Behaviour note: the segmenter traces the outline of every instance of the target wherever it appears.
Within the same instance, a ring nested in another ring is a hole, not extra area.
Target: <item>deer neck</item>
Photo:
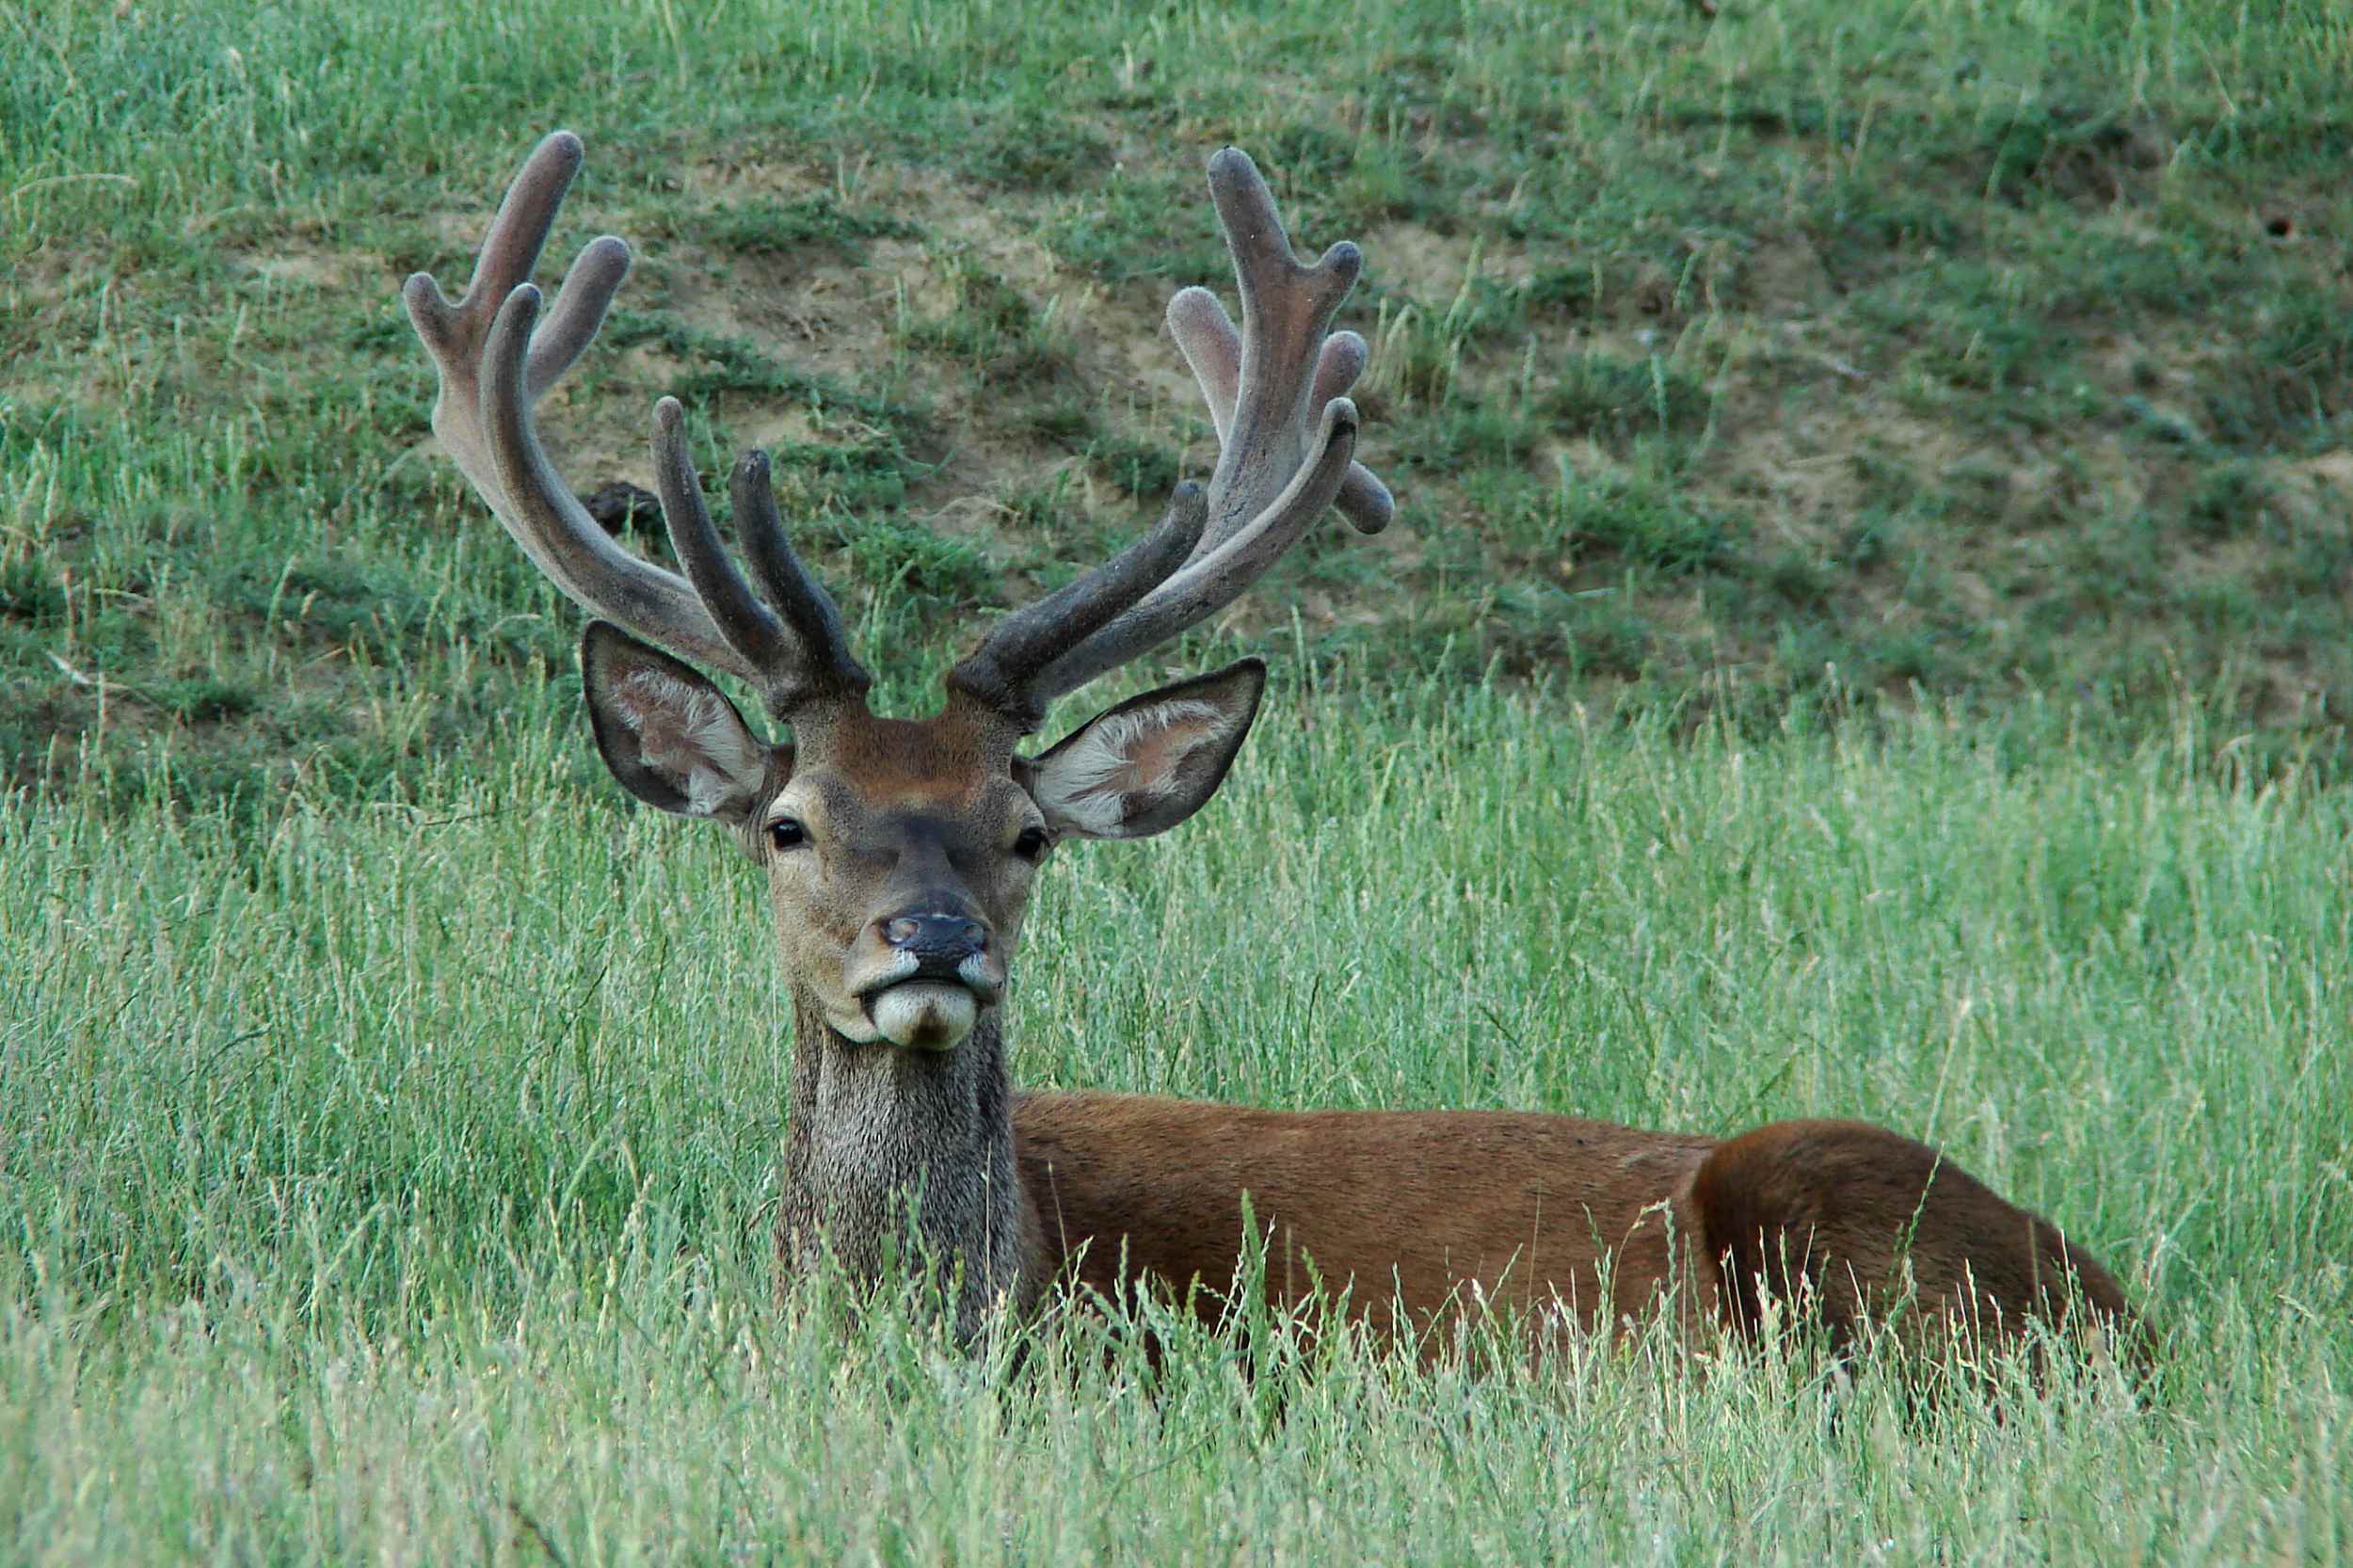
[[[813,1000],[798,993],[778,1245],[788,1269],[806,1270],[829,1250],[853,1281],[866,1286],[926,1258],[951,1291],[959,1339],[974,1338],[1000,1303],[1017,1315],[1029,1308],[1040,1287],[1043,1271],[1039,1221],[1016,1166],[1012,1119],[1013,1097],[998,1007],[985,1008],[971,1033],[952,1051],[929,1052],[850,1041],[830,1028]]]

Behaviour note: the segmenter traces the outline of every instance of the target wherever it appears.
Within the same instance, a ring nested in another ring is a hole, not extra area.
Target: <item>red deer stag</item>
[[[1675,1281],[1698,1320],[1754,1334],[1774,1296],[1803,1303],[1836,1335],[1905,1291],[1914,1319],[1990,1323],[2004,1336],[2079,1306],[2122,1321],[2126,1304],[2110,1275],[2053,1228],[1909,1139],[1855,1122],[1788,1121],[1720,1142],[1538,1113],[1280,1112],[1094,1093],[1019,1096],[1009,1080],[1000,1008],[1034,876],[1063,840],[1139,838],[1175,827],[1216,792],[1258,710],[1265,666],[1253,659],[1121,702],[1035,756],[1016,750],[1051,701],[1206,619],[1234,600],[1334,505],[1368,533],[1389,519],[1389,493],[1353,459],[1358,413],[1344,393],[1367,362],[1363,339],[1328,328],[1362,262],[1345,242],[1303,265],[1250,159],[1229,149],[1209,162],[1209,184],[1239,278],[1241,328],[1206,289],[1177,293],[1168,325],[1205,392],[1222,447],[1209,486],[1180,485],[1161,520],[1124,552],[999,624],[947,677],[943,711],[921,721],[876,717],[835,606],[789,547],[760,452],[738,461],[729,485],[748,580],[726,552],[702,498],[676,400],[657,404],[652,456],[680,576],[627,552],[589,520],[539,445],[531,410],[595,335],[630,264],[618,238],[588,245],[547,313],[529,278],[584,153],[576,137],[557,133],[533,152],[494,219],[466,296],[453,306],[424,274],[408,280],[405,301],[440,376],[435,431],[532,561],[592,614],[582,656],[596,744],[624,788],[662,810],[723,822],[764,872],[795,1017],[778,1251],[788,1272],[829,1250],[855,1278],[874,1278],[908,1239],[949,1266],[957,1332],[969,1337],[998,1311],[1025,1312],[1059,1274],[1112,1295],[1139,1280],[1177,1294],[1234,1279],[1245,1203],[1274,1242],[1268,1294],[1294,1305],[1313,1279],[1341,1287],[1378,1333],[1420,1333],[1465,1301],[1504,1302],[1605,1324],[1649,1309]],[[744,680],[792,738],[763,742],[717,686],[671,653]]]

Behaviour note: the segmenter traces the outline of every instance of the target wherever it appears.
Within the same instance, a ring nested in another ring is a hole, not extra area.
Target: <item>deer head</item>
[[[1208,400],[1222,449],[1209,485],[1180,485],[1160,523],[1121,554],[1002,621],[948,676],[942,711],[918,721],[877,716],[835,605],[790,547],[761,452],[738,461],[729,487],[748,578],[730,558],[706,508],[676,400],[656,406],[652,444],[660,498],[680,576],[623,551],[596,525],[555,472],[534,431],[533,406],[590,343],[627,272],[627,247],[607,235],[585,248],[548,312],[529,279],[584,153],[577,137],[557,132],[535,150],[500,207],[465,296],[453,306],[424,273],[404,289],[410,318],[440,372],[434,430],[505,527],[544,572],[596,616],[582,650],[588,703],[599,750],[622,786],[656,808],[723,823],[767,874],[780,959],[802,1007],[843,1044],[952,1052],[1002,996],[1034,874],[1061,841],[1155,835],[1192,816],[1220,785],[1257,713],[1265,667],[1252,659],[1116,705],[1034,757],[1018,750],[1052,700],[1200,622],[1231,602],[1335,504],[1365,533],[1384,527],[1393,508],[1385,488],[1353,458],[1358,414],[1345,393],[1367,361],[1362,338],[1327,329],[1362,261],[1345,242],[1308,265],[1293,255],[1266,185],[1246,155],[1230,148],[1210,160],[1209,184],[1241,283],[1241,328],[1203,288],[1176,295],[1167,320]],[[744,680],[792,734],[789,744],[765,742],[696,664]]]

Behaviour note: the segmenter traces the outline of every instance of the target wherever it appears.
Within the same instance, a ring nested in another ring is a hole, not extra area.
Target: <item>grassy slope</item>
[[[2316,4],[2263,21],[2119,6],[1663,8],[1096,8],[1041,28],[1036,7],[560,8],[110,9],[0,6],[0,727],[10,777],[73,787],[0,819],[0,1558],[642,1561],[733,1553],[886,1560],[2006,1560],[2342,1559],[2353,1276],[2345,808],[2313,781],[2213,768],[2242,725],[2328,757],[2353,679],[2345,633],[2345,200],[2347,24]],[[1409,505],[1388,542],[1321,539],[1229,636],[1297,619],[1287,691],[1218,808],[1170,841],[1062,860],[1024,959],[1021,1076],[1291,1104],[1510,1105],[1708,1128],[1805,1112],[1869,1114],[1929,1136],[2114,1259],[2173,1330],[2161,1398],[2135,1410],[2102,1382],[1913,1418],[1877,1381],[1826,1402],[1815,1370],[1615,1357],[1530,1382],[1346,1365],[1244,1381],[1234,1343],[1186,1345],[1157,1397],[1083,1348],[1068,1379],[1009,1380],[931,1354],[885,1316],[850,1337],[775,1313],[763,1247],[781,1065],[751,888],[719,846],[615,808],[579,731],[565,608],[422,445],[429,386],[392,296],[411,266],[455,280],[488,204],[534,134],[561,121],[591,140],[573,234],[616,228],[641,244],[631,310],[552,422],[583,486],[632,475],[650,398],[686,395],[723,452],[775,441],[811,545],[888,662],[894,700],[912,698],[969,616],[1119,538],[1207,440],[1154,317],[1172,284],[1217,273],[1196,171],[1222,140],[1257,150],[1308,240],[1368,239],[1374,457]],[[2001,717],[1893,723],[1876,745],[1765,721],[1833,664],[1865,691],[1916,679]],[[1459,678],[1495,657],[1561,680],[1517,699]],[[1562,697],[1637,686],[1628,726],[1581,728]],[[1667,739],[1710,704],[1737,722]]]
[[[2319,0],[2247,11],[2190,6],[1726,5],[1713,25],[1679,5],[1094,8],[1050,19],[1021,6],[414,7],[357,17],[330,8],[97,8],[64,1],[0,9],[11,60],[0,102],[0,748],[16,781],[73,773],[76,741],[133,785],[174,754],[184,797],[256,799],[306,781],[376,799],[536,697],[535,659],[566,668],[570,622],[424,444],[428,378],[392,297],[409,268],[456,278],[501,182],[549,124],[579,126],[594,160],[569,232],[626,232],[645,258],[612,338],[549,421],[577,484],[646,478],[642,422],[658,392],[683,394],[709,426],[708,466],[752,440],[776,444],[805,537],[878,638],[939,647],[981,612],[1127,537],[1177,473],[1207,460],[1206,430],[1156,315],[1176,282],[1223,276],[1197,170],[1221,141],[1257,150],[1307,243],[1359,236],[1372,266],[1351,318],[1377,341],[1368,451],[1406,498],[1404,521],[1380,545],[1322,539],[1253,613],[1381,664],[1550,671],[1766,715],[1826,680],[1865,692],[2048,693],[2131,729],[2185,692],[2272,750],[2336,756],[2353,678],[2345,431],[2353,395],[2353,211],[2343,193],[2353,22]]]

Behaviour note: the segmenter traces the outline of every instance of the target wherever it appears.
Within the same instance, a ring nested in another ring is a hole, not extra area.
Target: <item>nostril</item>
[[[983,922],[963,917],[942,914],[919,914],[877,919],[873,927],[890,948],[934,956],[972,953],[986,950],[989,930]]]

